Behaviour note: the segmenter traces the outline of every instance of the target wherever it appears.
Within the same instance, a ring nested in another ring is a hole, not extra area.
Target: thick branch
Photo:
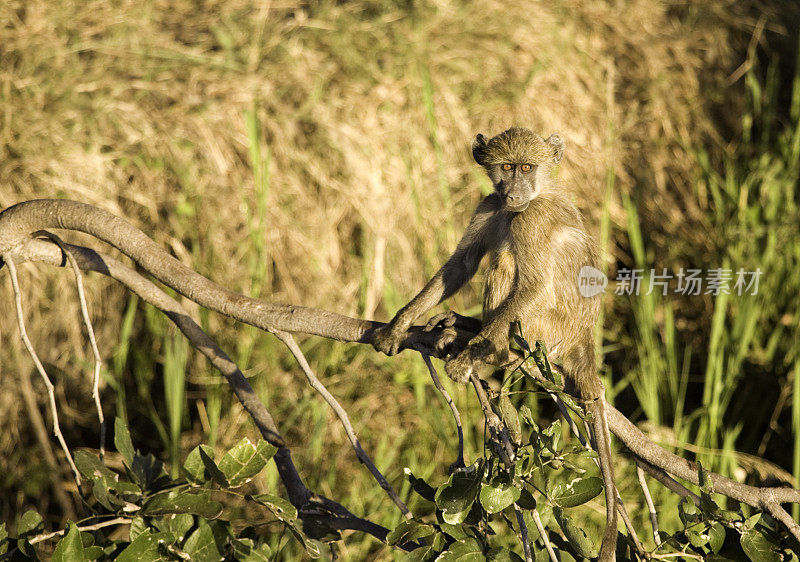
[[[245,296],[226,289],[185,266],[169,254],[140,230],[123,219],[96,207],[75,201],[43,199],[24,202],[13,206],[0,213],[0,255],[22,245],[37,231],[50,228],[58,228],[85,232],[109,244],[132,259],[144,270],[160,281],[196,303],[242,322],[270,331],[278,330],[316,335],[340,341],[367,343],[371,342],[372,332],[383,323],[357,319],[327,311],[300,306],[274,303]],[[404,344],[404,348],[422,348],[434,349],[438,333],[424,332],[420,329],[415,331]]]
[[[698,464],[682,458],[660,447],[651,441],[631,422],[620,412],[611,406],[606,404],[608,420],[614,434],[638,457],[662,469],[666,472],[699,485]],[[723,494],[731,498],[766,511],[785,524],[794,537],[800,542],[800,525],[785,514],[784,510],[780,507],[780,503],[800,503],[800,490],[789,488],[760,488],[739,483],[721,475],[707,471],[714,492]]]

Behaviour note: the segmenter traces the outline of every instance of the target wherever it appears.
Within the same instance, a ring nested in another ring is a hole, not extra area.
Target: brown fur
[[[475,274],[483,256],[488,254],[490,258],[484,294],[483,323],[479,334],[469,342],[465,349],[445,365],[448,376],[459,382],[467,382],[479,362],[502,366],[509,364],[509,333],[512,323],[520,321],[523,336],[529,341],[544,340],[551,356],[562,359],[569,390],[585,401],[592,418],[606,491],[607,523],[600,555],[601,560],[613,561],[616,544],[616,512],[610,442],[605,416],[603,386],[597,375],[593,335],[601,304],[601,296],[583,297],[578,290],[578,274],[583,265],[599,267],[598,253],[594,241],[587,235],[579,212],[569,198],[551,179],[552,167],[562,159],[564,142],[555,134],[545,140],[527,129],[512,128],[488,140],[479,134],[472,145],[475,161],[484,166],[496,191],[481,201],[453,255],[410,303],[401,309],[390,323],[375,334],[372,345],[390,355],[398,351],[408,329],[416,319],[460,288]]]

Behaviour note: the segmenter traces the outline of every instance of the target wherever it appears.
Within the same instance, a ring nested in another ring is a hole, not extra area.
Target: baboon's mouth
[[[513,205],[507,204],[505,205],[505,209],[511,212],[518,213],[523,211],[528,207],[529,203],[530,202],[526,202],[519,205]]]

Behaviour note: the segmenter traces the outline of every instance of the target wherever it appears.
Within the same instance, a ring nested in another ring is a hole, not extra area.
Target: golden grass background
[[[8,0],[0,8],[0,209],[30,198],[63,197],[95,204],[132,221],[187,264],[225,286],[272,300],[320,307],[355,316],[386,319],[414,293],[447,255],[487,183],[468,151],[475,133],[494,134],[516,123],[547,135],[557,130],[568,144],[560,176],[598,233],[606,193],[611,236],[604,247],[609,267],[628,253],[620,192],[635,195],[646,235],[664,255],[677,256],[686,248],[713,251],[707,218],[710,204],[696,181],[696,159],[687,146],[704,146],[716,160],[736,133],[735,115],[742,109],[741,66],[748,63],[748,41],[781,31],[784,21],[774,7],[728,0],[593,2],[496,1],[395,3],[377,0],[347,2],[138,0],[86,1]],[[267,338],[205,314],[202,320],[261,382],[299,450],[311,443],[301,468],[323,492],[344,500],[346,486],[324,471],[359,472],[338,428],[325,430],[331,418],[305,390],[295,369]],[[75,444],[90,445],[95,430],[89,405],[88,354],[69,273],[26,264],[22,269],[30,334],[57,381],[63,419]],[[339,389],[377,459],[393,440],[411,447],[405,429],[420,423],[409,405],[424,403],[422,387],[375,396],[374,389],[404,380],[395,370],[411,368],[412,359],[391,363],[349,346],[306,342],[332,388]],[[32,480],[21,453],[37,449],[17,393],[19,372],[31,369],[17,342],[9,282],[0,288],[0,474],[6,474],[0,516],[5,520],[34,503],[47,484]],[[102,353],[113,356],[128,295],[113,284],[91,276],[86,287]],[[189,412],[211,376],[204,363],[191,359]],[[244,423],[237,409],[225,409],[220,440],[233,439]],[[203,439],[202,424],[193,412],[185,422],[189,442]],[[619,331],[618,306],[608,300],[606,326]],[[148,342],[145,320],[137,319],[132,344]],[[456,298],[457,309],[475,308],[474,290]],[[144,351],[157,363],[162,351],[158,342]],[[113,415],[113,392],[106,386],[106,415]],[[401,459],[388,456],[382,466],[401,467]],[[447,458],[447,448],[440,445],[430,458]]]

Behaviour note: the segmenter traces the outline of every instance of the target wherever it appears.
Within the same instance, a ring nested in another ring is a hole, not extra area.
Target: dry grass
[[[427,2],[413,9],[377,0],[336,3],[158,0],[87,1],[5,0],[0,11],[0,209],[31,197],[65,197],[92,203],[128,218],[193,267],[227,286],[279,301],[317,306],[352,315],[386,318],[422,284],[450,248],[485,185],[469,156],[469,143],[476,132],[495,133],[514,123],[563,136],[569,144],[560,177],[597,224],[606,187],[612,188],[611,221],[625,225],[618,191],[635,194],[652,238],[671,241],[688,225],[696,225],[696,237],[679,236],[685,245],[703,244],[705,210],[691,200],[694,159],[682,147],[689,143],[715,143],[719,135],[711,112],[722,101],[729,74],[742,60],[731,37],[756,26],[734,0],[693,0],[681,4],[636,0],[620,5],[601,2]],[[86,389],[66,391],[72,402],[88,402],[88,376],[81,370],[85,347],[68,274],[35,267],[24,267],[31,335],[65,387]],[[375,396],[345,381],[340,389],[373,438],[414,418],[393,395]],[[91,280],[90,300],[103,352],[112,353],[126,296],[103,280]],[[259,372],[269,375],[271,387],[285,389],[276,407],[283,415],[310,398],[287,363],[282,369],[261,337],[252,356]],[[5,427],[25,427],[26,416],[13,396],[18,371],[29,366],[3,344],[0,411]],[[317,360],[345,380],[376,369],[372,359],[324,347]],[[4,431],[0,443],[0,473],[12,474],[7,486],[13,489],[24,468],[5,464],[26,436]],[[17,337],[10,313],[0,318],[0,344]],[[31,499],[22,496],[3,504],[3,516],[14,513]],[[224,339],[231,347],[242,344],[239,332],[227,331]],[[4,312],[12,301],[6,282],[0,291]],[[342,442],[335,436],[319,451],[326,456]],[[222,320],[208,319],[212,334],[226,326]],[[468,291],[457,306],[464,309],[475,302]],[[266,168],[254,175],[253,156]],[[356,470],[350,457],[340,469]],[[248,131],[248,115],[259,123]],[[320,428],[331,419],[323,412]]]

